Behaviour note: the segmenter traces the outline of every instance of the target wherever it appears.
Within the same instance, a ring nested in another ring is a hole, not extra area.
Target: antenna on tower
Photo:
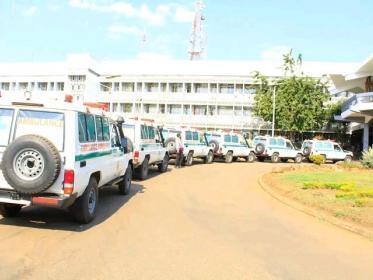
[[[190,56],[190,60],[199,60],[203,58],[204,56],[206,41],[206,35],[204,30],[204,26],[205,16],[203,15],[203,11],[205,7],[205,6],[202,0],[197,0],[196,3],[195,13],[192,28],[192,32],[190,42],[190,46],[191,44],[189,51]]]

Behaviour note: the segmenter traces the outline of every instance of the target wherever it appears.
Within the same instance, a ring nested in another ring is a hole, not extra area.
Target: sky
[[[181,0],[175,1],[159,0],[0,0],[0,62],[33,61],[58,61],[65,60],[67,55],[73,53],[88,53],[97,59],[123,60],[128,59],[187,59],[195,4],[195,0]],[[367,0],[344,1],[326,0],[230,0],[205,0],[205,19],[204,29],[207,35],[206,60],[270,60],[279,59],[283,53],[290,49],[303,55],[304,60],[318,61],[361,62],[373,52],[373,38],[372,34],[373,18],[373,1]]]

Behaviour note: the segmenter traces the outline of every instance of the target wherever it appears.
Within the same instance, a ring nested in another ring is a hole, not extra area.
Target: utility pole
[[[203,11],[205,7],[205,6],[202,0],[197,0],[196,3],[195,13],[192,28],[192,32],[190,42],[191,45],[189,51],[190,56],[190,60],[199,60],[203,58],[203,55],[205,51],[206,37],[206,35],[204,29],[203,23],[205,20],[205,16],[203,15]]]
[[[276,88],[274,85],[273,90],[273,103],[272,120],[272,137],[274,137],[275,131],[275,115],[276,111],[275,113],[276,101]]]

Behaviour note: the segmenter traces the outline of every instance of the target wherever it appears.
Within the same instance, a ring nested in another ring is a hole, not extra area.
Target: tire
[[[167,154],[166,153],[163,159],[162,163],[158,164],[158,168],[159,172],[163,173],[166,172],[167,172],[169,163],[169,155]]]
[[[212,147],[213,153],[214,153],[218,152],[220,145],[218,141],[213,139],[209,141],[208,145],[211,147]]]
[[[264,162],[265,160],[265,158],[263,157],[257,157],[257,160],[260,162]]]
[[[6,203],[0,203],[0,215],[1,215],[5,218],[9,218],[14,217],[18,215],[22,207],[22,205]]]
[[[175,137],[171,137],[169,138],[165,141],[164,146],[165,146],[169,153],[170,154],[175,154],[177,152],[176,149],[176,139]]]
[[[258,143],[255,147],[255,153],[259,155],[263,154],[265,150],[265,145],[262,143]]]
[[[185,166],[192,166],[193,162],[193,153],[191,152],[189,152],[185,160]]]
[[[148,176],[149,168],[149,161],[148,157],[146,157],[143,162],[136,170],[136,177],[141,180],[145,180]]]
[[[350,156],[346,156],[344,160],[344,162],[349,163],[353,162],[352,161],[352,157]]]
[[[47,190],[57,179],[61,171],[61,159],[57,148],[47,138],[36,135],[26,135],[18,138],[9,145],[4,152],[2,159],[2,169],[3,175],[8,184],[20,193],[27,194],[36,194]]]
[[[132,182],[132,167],[133,166],[129,165],[128,166],[125,173],[123,177],[123,180],[119,182],[118,187],[119,193],[122,195],[127,195],[130,193]]]
[[[231,152],[227,152],[226,156],[225,157],[225,163],[232,163],[233,159],[233,153]]]
[[[211,164],[213,162],[214,156],[212,151],[209,151],[208,155],[204,158],[204,163],[207,164]]]
[[[274,153],[271,157],[271,161],[274,163],[278,163],[280,160],[279,154],[278,153]]]
[[[294,162],[298,164],[300,164],[302,162],[303,158],[303,157],[301,154],[297,154],[295,158],[294,157]]]
[[[71,211],[75,220],[80,223],[87,224],[91,222],[95,218],[97,210],[98,200],[98,187],[97,182],[95,178],[91,177],[89,183],[84,192],[75,202],[71,207]]]
[[[311,149],[309,147],[305,147],[303,150],[303,152],[302,152],[305,157],[306,155],[306,157],[310,155],[311,153]]]
[[[246,160],[247,162],[252,163],[254,162],[256,157],[254,153],[252,152],[250,152],[249,155]]]

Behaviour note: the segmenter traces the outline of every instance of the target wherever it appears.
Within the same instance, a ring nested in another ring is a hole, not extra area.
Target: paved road
[[[7,279],[176,279],[373,279],[373,243],[360,237],[302,214],[279,203],[262,191],[257,183],[258,176],[272,168],[270,163],[237,163],[229,165],[216,163],[212,165],[199,165],[158,175],[144,182],[137,182],[130,197],[124,198],[116,195],[116,189],[107,189],[101,192],[99,217],[92,226],[78,226],[62,211],[41,209],[24,209],[20,217],[11,221],[0,219],[0,279]]]

